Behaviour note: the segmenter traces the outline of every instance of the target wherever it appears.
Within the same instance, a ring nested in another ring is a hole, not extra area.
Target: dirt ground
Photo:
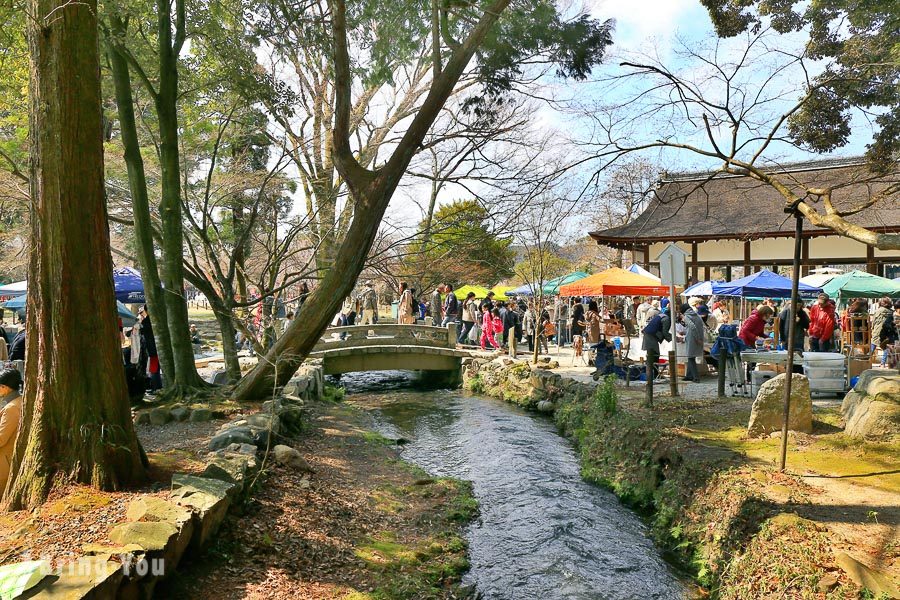
[[[221,600],[233,599],[380,598],[456,598],[462,595],[454,585],[465,566],[465,543],[458,535],[462,522],[471,516],[474,506],[467,485],[450,480],[436,480],[398,460],[390,441],[363,429],[357,412],[345,405],[319,405],[310,432],[295,444],[315,472],[310,474],[270,466],[244,515],[230,516],[213,547],[198,561],[180,568],[180,574],[157,592],[161,597]]]
[[[847,551],[874,568],[887,572],[900,583],[900,440],[875,442],[856,440],[844,435],[835,402],[815,402],[813,410],[814,429],[812,434],[789,434],[785,474],[776,473],[780,457],[781,435],[760,440],[747,438],[746,431],[753,399],[737,397],[720,399],[699,394],[690,396],[690,391],[680,398],[660,397],[653,416],[672,431],[698,441],[712,453],[724,449],[737,453],[740,462],[753,470],[752,476],[759,493],[781,508],[822,525],[833,551]],[[631,411],[640,412],[641,391],[620,389],[623,405]]]

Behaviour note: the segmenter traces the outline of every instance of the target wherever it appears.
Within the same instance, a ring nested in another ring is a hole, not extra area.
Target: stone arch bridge
[[[310,358],[322,358],[324,374],[338,374],[368,371],[405,370],[433,372],[447,378],[448,385],[458,385],[461,380],[461,363],[463,358],[471,355],[469,351],[456,350],[457,324],[453,322],[446,327],[404,324],[362,325],[329,328],[310,353]]]

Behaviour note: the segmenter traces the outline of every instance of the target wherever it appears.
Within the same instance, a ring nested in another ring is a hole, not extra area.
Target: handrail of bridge
[[[456,349],[457,323],[451,323],[446,327],[406,324],[358,325],[328,328],[311,351],[311,355],[323,354],[332,350],[351,348],[379,346],[414,346]]]

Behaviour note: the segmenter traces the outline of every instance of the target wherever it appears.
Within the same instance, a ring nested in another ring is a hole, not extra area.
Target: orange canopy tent
[[[559,287],[559,295],[568,297],[593,296],[640,295],[650,296],[655,295],[663,296],[668,294],[669,288],[662,285],[656,280],[617,267],[613,267],[604,271],[563,286]]]

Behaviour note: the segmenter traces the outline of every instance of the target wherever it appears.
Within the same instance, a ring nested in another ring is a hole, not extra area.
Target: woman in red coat
[[[749,348],[755,347],[757,338],[765,337],[765,328],[767,320],[774,314],[772,308],[766,305],[759,305],[742,324],[738,336]]]
[[[831,300],[827,294],[823,293],[818,296],[817,302],[810,308],[810,323],[808,331],[810,342],[810,350],[814,352],[829,352],[831,349],[831,344],[834,333],[835,321],[835,303]]]

